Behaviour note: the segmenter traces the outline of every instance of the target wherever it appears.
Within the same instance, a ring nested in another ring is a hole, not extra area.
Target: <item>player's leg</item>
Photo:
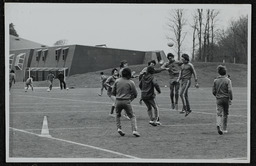
[[[170,94],[171,104],[171,108],[174,109],[175,108],[174,99],[174,84],[173,80],[170,80],[170,84],[169,82],[170,86],[169,84],[170,88]]]
[[[63,82],[64,89],[66,89],[66,83],[63,79],[62,83]]]
[[[217,110],[216,108],[217,113],[216,120],[217,130],[220,135],[224,134],[223,133],[221,130],[222,126],[222,121],[223,109],[222,100],[221,99],[217,99],[217,103],[216,101],[217,105]]]
[[[159,109],[156,103],[156,101],[157,100],[153,99],[151,100],[150,101],[150,102],[154,110],[154,123],[158,124],[158,125],[162,124],[159,122]]]
[[[185,113],[186,108],[184,95],[186,86],[186,81],[182,81],[181,84],[180,96],[182,103],[182,109],[180,113]]]
[[[128,117],[130,118],[131,122],[132,132],[134,136],[139,137],[140,135],[137,131],[137,126],[136,117],[134,113],[131,105],[131,101],[129,100],[125,100],[123,101],[124,103],[124,109]]]
[[[30,84],[30,86],[33,92],[33,84]]]
[[[154,126],[154,125],[157,126],[154,124],[154,120],[152,111],[152,107],[149,101],[150,100],[147,100],[143,99],[143,101],[145,104],[147,108],[147,112],[150,120],[149,123],[150,124]]]
[[[26,84],[26,88],[25,91],[26,93],[29,87],[29,84]]]
[[[108,115],[113,115],[114,113],[114,112],[116,105],[116,97],[112,95],[109,96],[110,98],[113,102],[111,108],[110,114]]]
[[[227,125],[229,110],[229,100],[227,99],[222,99],[223,101],[223,108],[224,106],[223,110],[222,125],[222,129],[223,133],[227,133],[228,132],[227,129]]]
[[[176,82],[174,87],[175,89],[175,108],[178,112],[178,103],[179,95],[179,91],[180,83],[178,82]]]
[[[121,123],[121,119],[120,121],[121,117],[121,112],[123,108],[122,102],[120,101],[116,101],[116,119],[115,117],[116,121],[116,124],[118,133],[122,136],[126,135],[125,134],[122,130]]]
[[[186,116],[190,113],[192,112],[190,108],[190,106],[188,96],[188,90],[191,84],[191,81],[189,80],[187,80],[186,86],[184,92],[183,97],[184,95],[186,108],[186,112],[185,116]]]

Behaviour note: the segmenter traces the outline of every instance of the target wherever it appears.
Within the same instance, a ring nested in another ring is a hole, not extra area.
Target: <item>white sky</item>
[[[162,50],[166,53],[170,52],[174,51],[166,45],[168,41],[165,35],[169,34],[167,27],[167,19],[169,16],[170,9],[177,9],[182,8],[187,9],[187,14],[186,18],[190,21],[191,11],[198,8],[210,9],[216,9],[220,10],[219,20],[218,24],[219,28],[226,28],[232,18],[235,19],[242,15],[251,14],[251,9],[249,5],[209,5],[194,5],[154,4],[150,5],[126,4],[57,4],[24,3],[5,3],[5,13],[6,29],[8,30],[9,23],[13,23],[17,32],[20,37],[50,46],[60,39],[64,39],[68,40],[68,44],[76,44],[92,46],[99,44],[105,44],[110,48],[128,49],[145,51]],[[188,33],[183,46],[183,51],[189,54],[192,46],[191,41],[191,33]]]

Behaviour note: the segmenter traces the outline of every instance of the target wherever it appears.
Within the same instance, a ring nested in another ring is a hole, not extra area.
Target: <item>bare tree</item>
[[[170,30],[174,35],[175,37],[175,39],[171,38],[173,37],[168,37],[166,38],[170,39],[177,44],[177,50],[178,60],[180,60],[181,52],[181,47],[186,35],[186,32],[183,32],[183,29],[186,24],[186,20],[184,16],[184,10],[182,9],[172,9],[170,13],[169,23],[167,24]]]
[[[213,55],[214,43],[214,37],[215,39],[214,31],[216,30],[214,30],[216,23],[217,19],[215,18],[219,15],[220,11],[219,11],[212,9],[210,15],[211,27],[210,25],[211,29],[211,38],[210,53],[210,61],[214,60],[213,59]]]
[[[210,11],[208,8],[206,11],[206,18],[204,26],[204,32],[203,36],[204,34],[203,40],[204,38],[203,49],[203,58],[205,61],[206,62],[208,61],[209,53],[209,25],[210,15]]]
[[[193,17],[193,24],[191,26],[193,30],[192,39],[192,61],[196,60],[195,59],[195,55],[196,43],[196,34],[198,22],[198,18],[197,14],[194,14]]]
[[[199,55],[198,60],[201,61],[202,59],[202,26],[203,22],[202,24],[203,18],[203,9],[197,9],[198,17],[198,25],[197,30],[198,34],[199,48]]]
[[[54,44],[54,46],[58,46],[65,45],[68,43],[68,40],[64,39],[63,39],[56,41]]]

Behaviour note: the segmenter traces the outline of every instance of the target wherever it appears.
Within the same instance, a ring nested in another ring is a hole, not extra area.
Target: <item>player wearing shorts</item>
[[[112,116],[113,116],[113,115],[115,108],[115,100],[116,100],[115,96],[112,95],[112,87],[114,83],[119,76],[118,70],[115,68],[113,68],[111,73],[112,75],[108,77],[104,84],[107,88],[107,94],[109,97],[113,102],[110,113],[109,115]]]
[[[147,66],[147,72],[146,74],[142,76],[139,86],[139,87],[141,90],[141,98],[147,107],[148,110],[147,110],[149,118],[150,119],[149,124],[156,126],[160,124],[159,119],[159,109],[156,103],[155,97],[156,95],[154,91],[155,88],[159,95],[161,92],[159,85],[158,85],[156,80],[154,77],[154,68],[153,66],[149,66],[148,68]],[[154,115],[153,117],[152,106],[154,110]]]
[[[214,80],[212,91],[213,95],[216,97],[217,111],[216,122],[217,120],[217,129],[219,134],[221,135],[224,133],[222,132],[227,133],[227,121],[229,113],[229,105],[231,104],[231,100],[233,99],[232,87],[232,83],[230,79],[226,76],[226,67],[221,65],[220,64],[217,68],[219,76]]]
[[[181,69],[177,81],[178,83],[181,79],[181,86],[180,95],[183,106],[182,111],[179,113],[184,113],[185,111],[185,117],[189,115],[192,111],[190,108],[190,106],[188,96],[188,90],[191,84],[191,78],[193,74],[194,76],[195,81],[195,85],[198,89],[199,86],[197,82],[197,76],[196,72],[192,63],[189,63],[189,56],[186,54],[182,54],[182,58],[181,59],[183,63],[183,64],[181,67]]]
[[[178,104],[179,92],[180,84],[177,80],[179,76],[179,73],[181,69],[182,62],[176,61],[174,59],[174,55],[172,53],[168,53],[167,56],[169,62],[164,63],[161,67],[162,69],[166,69],[169,73],[169,79],[170,77],[169,83],[170,91],[171,107],[172,109],[176,109],[178,112]],[[175,97],[175,102],[174,99],[174,95]]]
[[[29,87],[30,86],[33,92],[33,78],[35,77],[31,76],[26,80],[26,83],[25,81],[26,86],[25,89],[26,87],[25,91],[26,93]]]
[[[50,72],[47,77],[47,81],[49,82],[49,90],[52,90],[53,82],[53,81],[55,77],[53,73],[51,72]]]
[[[137,128],[136,117],[134,113],[132,108],[131,103],[137,96],[137,93],[135,85],[133,81],[131,80],[130,79],[132,75],[131,74],[131,70],[128,68],[124,68],[121,73],[122,77],[116,80],[116,81],[113,86],[112,93],[115,97],[116,95],[116,121],[117,129],[118,133],[122,136],[126,135],[125,134],[122,130],[120,116],[121,118],[121,113],[123,109],[124,109],[127,115],[130,119],[131,120],[132,132],[134,136],[138,137],[141,135],[137,132]]]
[[[107,90],[107,86],[105,86],[105,83],[108,77],[104,75],[104,72],[102,72],[100,73],[101,77],[100,75],[101,83],[101,85],[100,94],[97,95],[102,96],[104,88],[106,90]]]

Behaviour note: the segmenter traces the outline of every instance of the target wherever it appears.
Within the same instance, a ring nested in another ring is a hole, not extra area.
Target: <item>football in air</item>
[[[174,43],[173,42],[169,42],[166,44],[170,47],[173,47]]]

